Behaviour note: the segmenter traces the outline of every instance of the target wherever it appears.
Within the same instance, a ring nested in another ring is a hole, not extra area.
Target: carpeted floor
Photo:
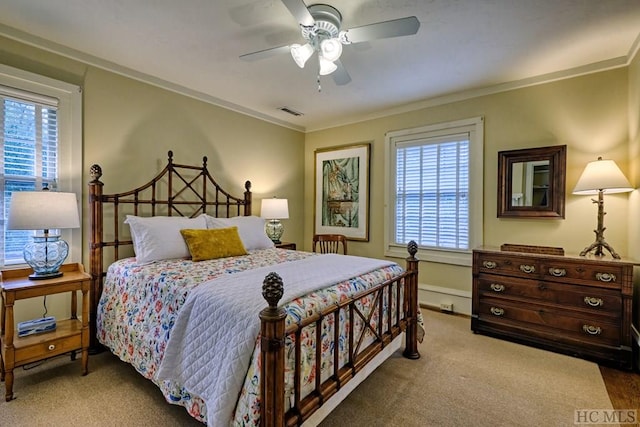
[[[574,426],[574,409],[612,409],[611,404],[597,364],[574,358],[471,333],[469,318],[423,310],[427,327],[427,337],[420,347],[422,358],[416,361],[404,359],[401,355],[395,355],[383,364],[322,423],[322,427],[344,426],[341,420],[348,419],[353,426]],[[391,395],[388,390],[398,392]]]
[[[474,334],[469,329],[470,319],[424,310],[428,334],[419,349],[423,357],[418,360],[407,360],[396,354],[382,365],[321,423],[321,427],[352,426],[572,426],[575,409],[611,409],[611,404],[597,365],[586,361]],[[203,426],[190,417],[182,407],[168,404],[154,385],[108,352],[90,358],[90,374],[85,377],[80,376],[79,360],[71,363],[67,357],[56,358],[30,370],[16,369],[14,388],[16,399],[10,402],[0,401],[0,426],[16,426]]]

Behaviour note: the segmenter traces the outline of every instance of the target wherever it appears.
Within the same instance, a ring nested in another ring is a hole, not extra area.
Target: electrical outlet
[[[453,304],[451,303],[441,303],[440,306],[441,311],[448,312],[453,312]]]

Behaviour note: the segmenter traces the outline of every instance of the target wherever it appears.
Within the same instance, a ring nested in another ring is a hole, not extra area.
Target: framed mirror
[[[497,216],[501,218],[515,217],[548,218],[565,218],[566,145],[545,147],[505,151],[498,152],[498,207]]]

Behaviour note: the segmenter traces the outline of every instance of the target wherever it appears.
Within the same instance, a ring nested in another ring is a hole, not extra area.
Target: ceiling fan
[[[350,82],[351,78],[340,60],[342,45],[346,45],[378,39],[410,35],[416,34],[420,26],[418,19],[413,16],[370,24],[350,29],[342,30],[342,14],[335,8],[326,4],[314,4],[307,7],[302,0],[281,0],[299,23],[302,36],[307,43],[303,45],[296,43],[241,55],[241,59],[249,61],[259,60],[283,53],[290,53],[298,66],[303,69],[308,59],[317,52],[319,63],[318,84],[320,75],[331,75],[337,85],[344,85]]]

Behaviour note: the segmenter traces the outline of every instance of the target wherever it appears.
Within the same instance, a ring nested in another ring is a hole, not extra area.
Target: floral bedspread
[[[160,381],[156,379],[156,373],[164,354],[171,330],[178,314],[190,291],[201,283],[224,275],[256,268],[305,258],[315,254],[305,252],[274,249],[252,251],[249,255],[208,261],[172,260],[137,266],[133,258],[117,261],[109,267],[98,307],[97,322],[98,339],[122,360],[131,364],[145,377],[153,381],[161,390],[167,401],[184,406],[193,417],[203,422],[207,419],[206,406],[201,398],[191,394],[181,385],[172,380]],[[401,274],[404,270],[395,264],[293,300],[284,305],[287,315],[287,325],[294,323],[371,286]],[[229,420],[230,425],[245,426],[259,424],[259,360],[259,343],[258,339],[238,402],[233,420]],[[321,370],[323,376],[329,376],[333,365],[332,351],[336,345],[340,351],[340,365],[347,360],[346,342],[342,339],[337,344],[333,343],[333,328],[335,321],[332,315],[323,319],[321,350],[327,357],[323,358]],[[315,359],[310,356],[302,361],[303,394],[312,390],[315,383]],[[310,325],[304,329],[300,336],[304,354],[313,355],[315,350],[315,325]],[[294,359],[291,350],[287,356],[287,394],[290,398]],[[341,335],[346,336],[350,327],[359,330],[363,328],[362,324],[349,325],[345,313],[340,313]],[[374,302],[366,297],[360,303],[365,310]],[[397,302],[384,299],[384,305],[394,307]],[[373,323],[381,321],[374,316]]]

